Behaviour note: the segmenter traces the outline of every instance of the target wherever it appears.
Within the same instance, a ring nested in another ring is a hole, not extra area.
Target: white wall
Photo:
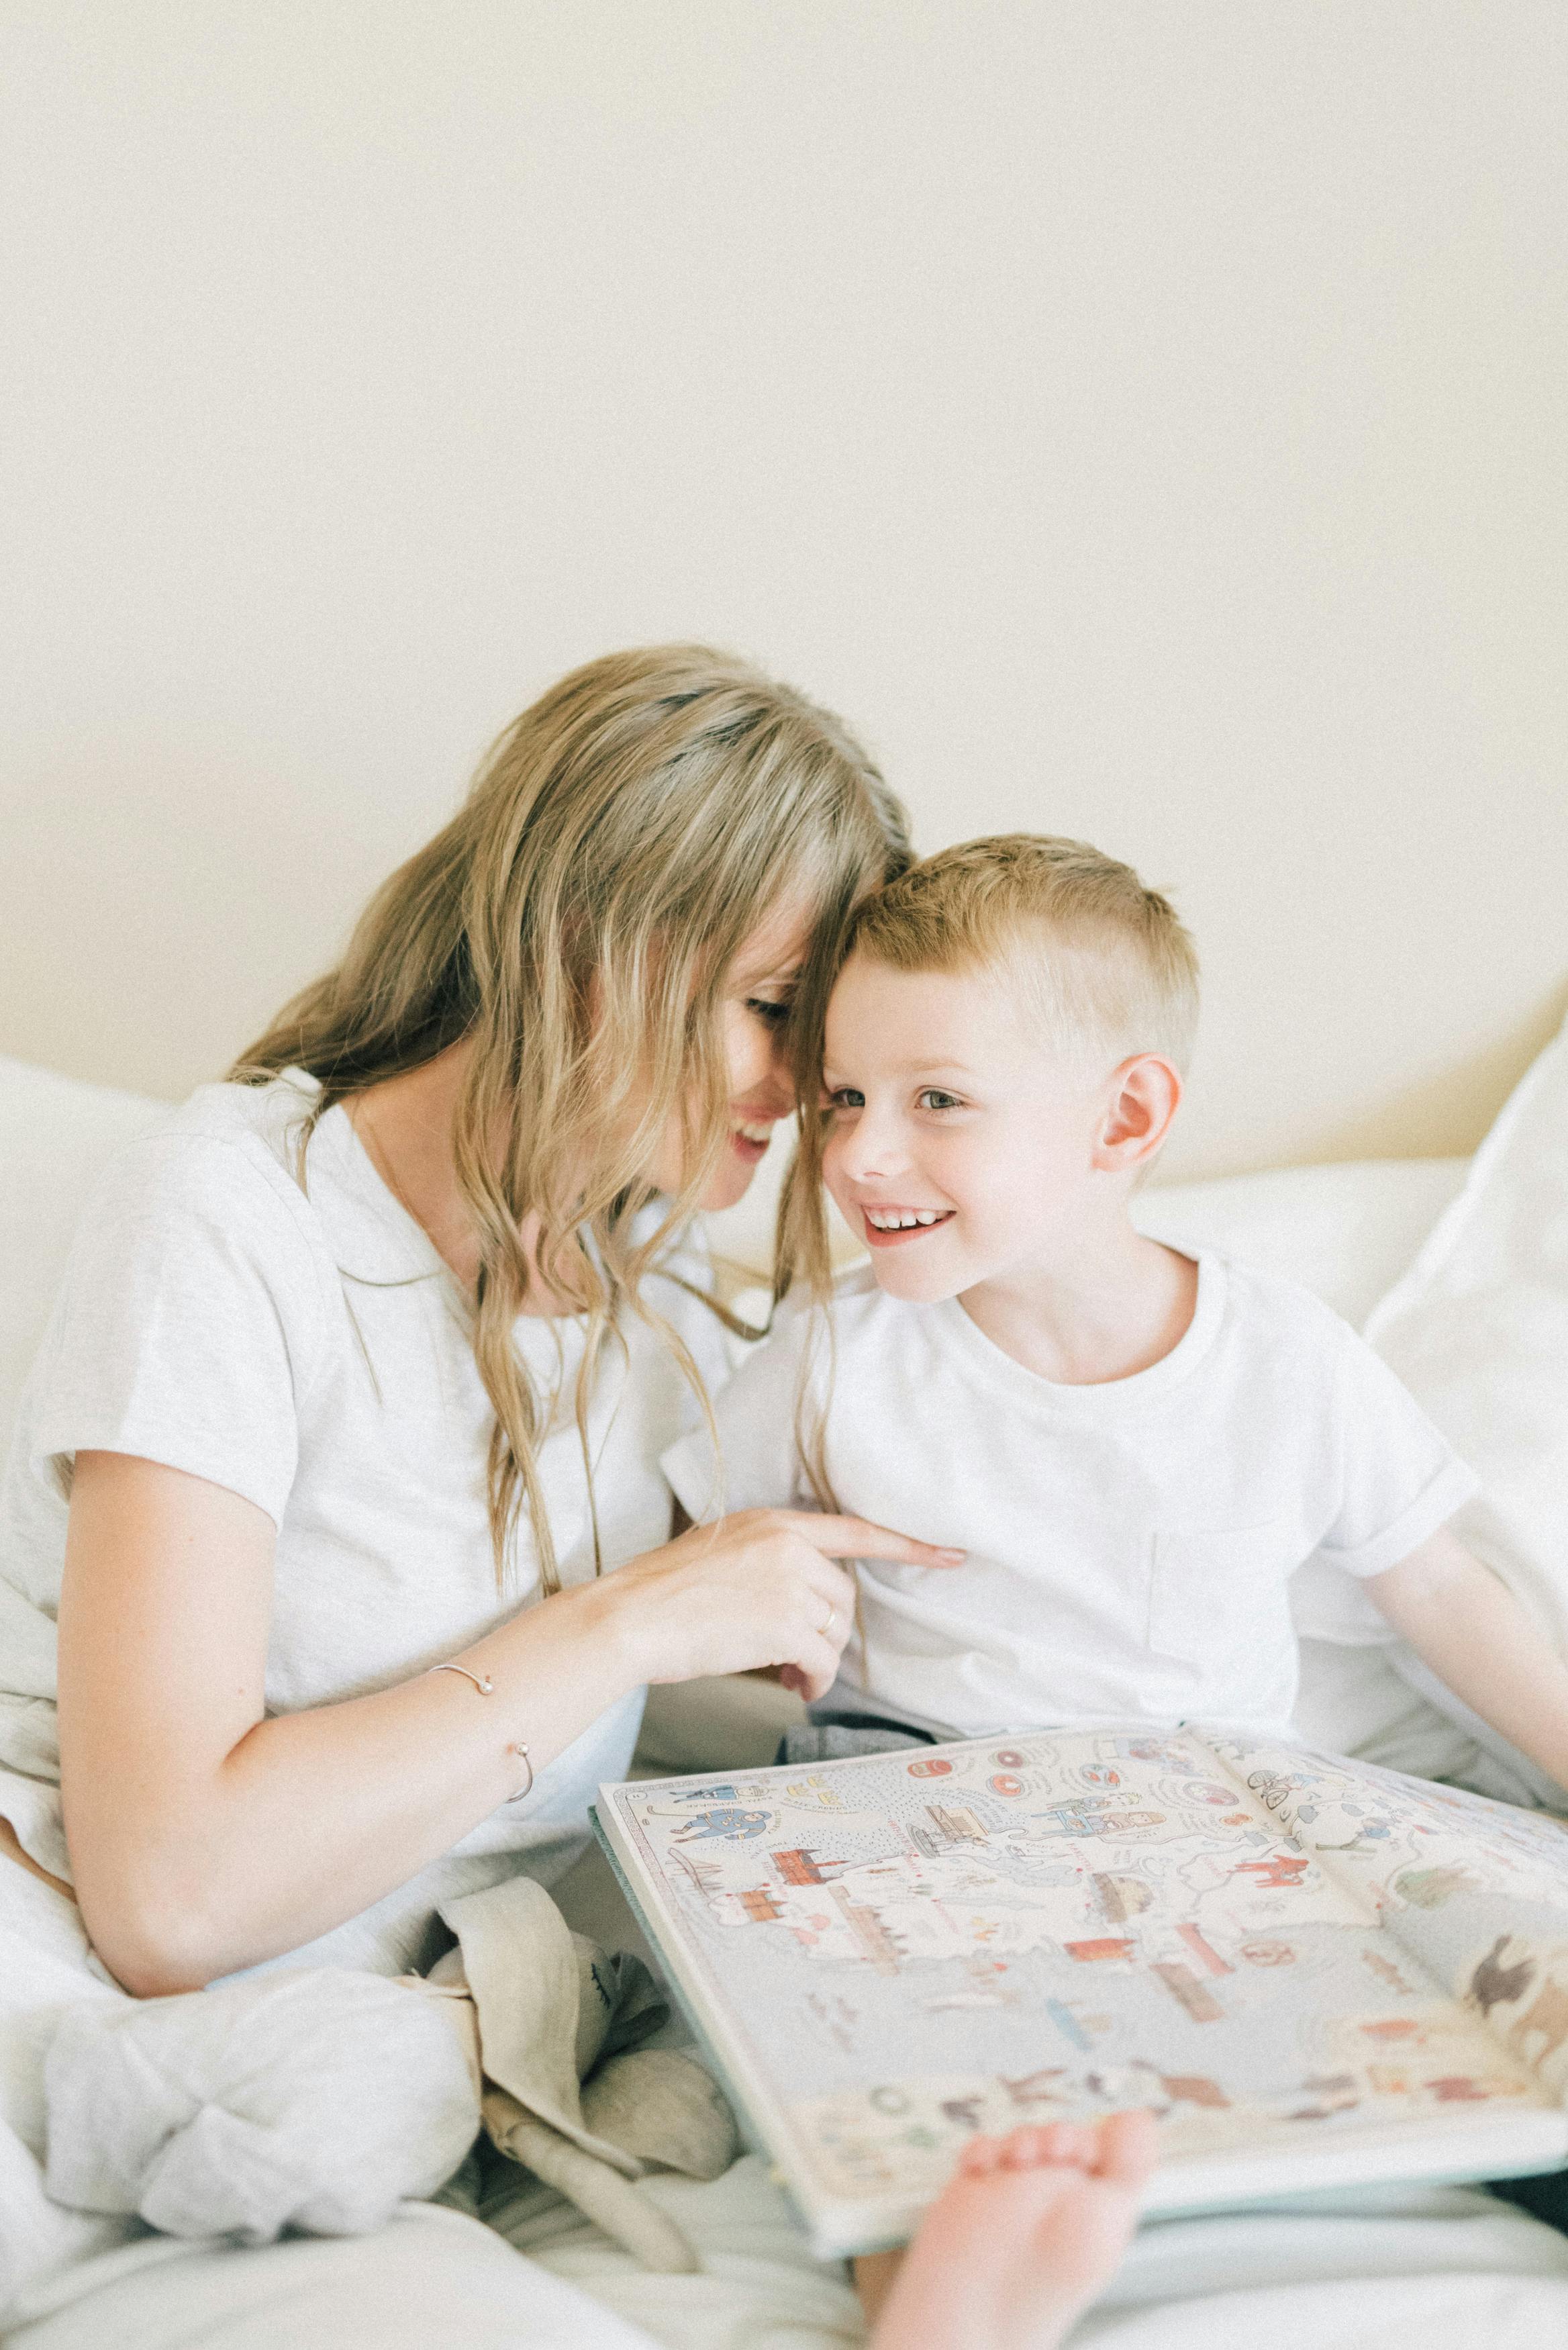
[[[445,815],[483,742],[555,672],[616,642],[699,633],[743,647],[845,710],[877,745],[928,845],[1019,824],[1089,835],[1174,889],[1205,947],[1210,1013],[1189,1128],[1168,1172],[1469,1144],[1562,1001],[1565,944],[1563,97],[1568,18],[1559,0],[0,0],[0,199],[11,225],[0,303],[16,375],[0,453],[6,529],[0,1047],[99,1078],[174,1092],[223,1065],[285,993],[327,960],[365,889]]]

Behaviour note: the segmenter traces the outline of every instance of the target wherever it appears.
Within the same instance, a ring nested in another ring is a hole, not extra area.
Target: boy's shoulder
[[[788,1296],[774,1320],[772,1345],[783,1341],[797,1347],[808,1345],[823,1316],[831,1324],[835,1347],[839,1355],[863,1342],[882,1345],[909,1334],[929,1316],[929,1309],[892,1298],[880,1289],[869,1263],[858,1261],[836,1274],[825,1308],[805,1294]]]
[[[929,1309],[891,1297],[878,1285],[869,1262],[852,1263],[836,1277],[829,1309],[838,1341],[875,1336],[880,1339],[905,1330],[912,1330],[918,1322],[929,1316]]]
[[[1290,1277],[1218,1253],[1205,1254],[1221,1269],[1225,1284],[1227,1317],[1236,1330],[1277,1341],[1288,1337],[1334,1350],[1364,1344],[1352,1326],[1316,1293]]]
[[[868,1260],[861,1259],[838,1271],[834,1277],[831,1308],[836,1316],[852,1312],[865,1301],[886,1299],[876,1280],[873,1268]]]

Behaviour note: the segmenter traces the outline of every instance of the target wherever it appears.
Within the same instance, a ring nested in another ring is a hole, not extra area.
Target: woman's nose
[[[763,1082],[759,1090],[770,1114],[780,1117],[788,1116],[796,1107],[796,1093],[793,1065],[788,1046],[781,1040],[774,1042]]]

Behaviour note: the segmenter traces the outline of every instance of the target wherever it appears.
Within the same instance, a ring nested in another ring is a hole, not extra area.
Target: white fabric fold
[[[401,2199],[432,2194],[460,2164],[479,2126],[478,2102],[459,2026],[441,2006],[383,1978],[327,1968],[230,1982],[203,1992],[120,2005],[93,2002],[63,2015],[44,2062],[47,2120],[47,2190],[57,2203],[101,2213],[135,2213],[164,2232],[191,2238],[231,2234],[248,2243],[270,2241],[288,2227],[320,2235],[359,2234],[383,2224]]]
[[[679,2228],[636,2184],[649,2163],[713,2178],[733,2159],[737,2144],[730,2112],[706,2072],[684,2055],[641,2046],[669,2013],[646,1968],[573,1935],[545,1888],[522,1876],[451,1903],[444,1916],[460,1941],[427,1982],[328,1968],[250,1974],[198,1992],[154,2001],[93,2000],[64,2010],[54,2026],[44,2062],[47,2195],[78,2212],[134,2217],[171,2236],[268,2243],[285,2232],[356,2236],[382,2227],[401,2201],[433,2197],[461,2168],[483,2126],[495,2147],[564,2192],[646,2266],[668,2272],[696,2269],[699,2258]]]

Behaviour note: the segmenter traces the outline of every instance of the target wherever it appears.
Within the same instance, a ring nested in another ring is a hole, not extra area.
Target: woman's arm
[[[59,1721],[66,1825],[84,1921],[107,1966],[140,1996],[182,1991],[303,1944],[366,1908],[444,1852],[527,1782],[516,1743],[540,1771],[614,1702],[641,1683],[777,1664],[795,1666],[812,1695],[829,1684],[853,1619],[853,1584],[826,1551],[933,1565],[952,1557],[857,1521],[754,1511],[691,1533],[607,1577],[530,1607],[462,1652],[462,1661],[495,1683],[488,1699],[458,1674],[431,1673],[364,1698],[265,1720],[263,1695],[275,1530],[259,1508],[215,1484],[127,1455],[85,1452],[77,1457],[59,1620]]]
[[[1366,1588],[1379,1609],[1442,1681],[1560,1785],[1568,1786],[1568,1669],[1508,1588],[1445,1527],[1394,1567],[1367,1580]]]

